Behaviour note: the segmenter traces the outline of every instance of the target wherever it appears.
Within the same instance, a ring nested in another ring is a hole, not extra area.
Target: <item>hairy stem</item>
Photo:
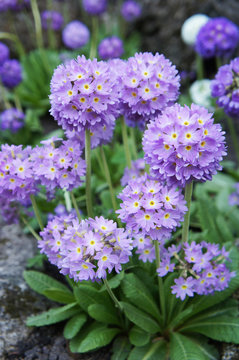
[[[123,117],[121,117],[121,121],[122,135],[123,142],[126,159],[126,162],[129,169],[131,169],[132,166],[131,161],[131,156],[129,146],[128,139],[127,128]]]
[[[186,242],[188,241],[188,237],[190,220],[190,209],[191,201],[193,186],[193,182],[186,184],[185,189],[185,197],[186,203],[188,210],[185,215],[182,229],[182,242]]]
[[[74,207],[75,211],[76,209],[77,216],[80,222],[82,220],[78,206],[74,195],[72,191],[70,194],[72,203]]]
[[[91,146],[90,131],[91,130],[87,129],[85,131],[85,159],[87,168],[86,169],[86,202],[87,212],[89,217],[93,217],[92,199],[91,190]]]
[[[40,213],[37,205],[36,200],[34,196],[35,195],[32,195],[30,196],[34,212],[40,228],[42,231],[44,227],[42,221]]]
[[[161,277],[159,275],[158,278],[158,287],[159,293],[160,307],[163,318],[165,318],[165,301],[164,292],[163,281]],[[157,270],[160,266],[160,257],[159,242],[156,240],[154,240],[155,253],[156,257],[156,268]]]

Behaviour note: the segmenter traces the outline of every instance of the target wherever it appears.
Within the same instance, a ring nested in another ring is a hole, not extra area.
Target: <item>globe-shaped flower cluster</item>
[[[150,166],[150,170],[155,179],[166,180],[168,184],[175,184],[184,187],[186,183],[196,180],[201,181],[211,180],[212,176],[219,170],[221,170],[220,162],[226,154],[225,141],[224,133],[219,124],[214,124],[212,114],[206,109],[197,105],[192,104],[190,109],[187,105],[183,107],[176,103],[174,106],[168,108],[160,115],[155,120],[150,122],[143,138],[143,147],[145,154],[145,160]]]
[[[92,15],[100,15],[106,11],[107,5],[107,0],[82,0],[82,4],[85,11]]]
[[[140,4],[137,2],[133,0],[126,0],[122,5],[121,10],[121,14],[125,20],[129,22],[133,21],[138,18],[141,14],[142,10]]]
[[[9,50],[8,46],[1,42],[0,43],[0,66],[7,60],[9,59]]]
[[[22,69],[21,65],[19,61],[14,59],[9,59],[4,62],[0,68],[0,77],[3,84],[5,86],[10,89],[11,89],[17,86],[22,80]]]
[[[67,24],[62,33],[62,39],[65,46],[71,49],[78,49],[82,47],[88,43],[90,38],[90,34],[89,30],[86,25],[81,22],[77,20],[75,20]]]
[[[211,83],[212,96],[218,98],[216,102],[218,106],[223,108],[226,114],[233,117],[239,117],[239,56],[230,62],[230,64],[224,65],[220,67],[214,79]]]
[[[55,71],[51,83],[51,93],[50,97],[51,105],[51,114],[65,130],[75,130],[79,132],[87,128],[92,131],[105,125],[108,126],[109,122],[113,122],[118,115],[117,104],[119,103],[116,76],[111,70],[110,65],[102,61],[98,62],[96,59],[92,60],[87,60],[84,56],[80,56],[75,60],[73,60],[64,65],[60,65]]]
[[[94,219],[90,218],[79,223],[78,219],[72,216],[66,217],[56,217],[48,223],[47,227],[41,232],[42,240],[37,243],[42,252],[47,255],[51,263],[57,265],[60,270],[64,275],[68,275],[76,281],[101,279],[106,277],[107,273],[113,270],[119,272],[122,268],[121,264],[127,263],[131,254],[132,246],[132,241],[126,231],[121,228],[117,228],[117,224],[111,220],[104,219],[102,216]]]
[[[3,130],[8,130],[12,132],[13,133],[15,133],[24,126],[24,124],[25,114],[21,111],[15,108],[10,108],[0,113],[0,129]]]
[[[211,19],[202,27],[198,33],[195,46],[196,50],[203,58],[218,57],[226,57],[230,55],[237,46],[239,39],[239,30],[237,26],[229,20],[225,18],[221,17],[222,18],[215,18]]]
[[[98,49],[98,52],[101,59],[106,60],[110,59],[117,58],[121,57],[124,52],[123,41],[119,38],[116,36],[113,36],[105,38],[100,42]]]
[[[145,174],[145,163],[144,159],[141,159],[141,158],[134,161],[132,161],[131,168],[126,167],[124,171],[123,177],[121,179],[121,184],[122,186],[126,186],[129,182],[130,180],[134,180],[139,178],[140,177]]]
[[[49,29],[49,28],[56,31],[60,30],[62,28],[64,21],[63,16],[59,12],[51,10],[46,10],[41,13],[41,20],[43,29]]]

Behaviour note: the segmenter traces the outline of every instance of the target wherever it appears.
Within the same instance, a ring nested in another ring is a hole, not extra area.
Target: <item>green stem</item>
[[[93,217],[92,201],[91,190],[91,144],[90,131],[91,130],[87,129],[85,131],[85,159],[87,168],[86,169],[86,205],[87,209],[88,217]]]
[[[216,63],[217,71],[222,65],[222,63],[221,58],[217,57],[216,58]]]
[[[193,186],[193,182],[186,184],[185,189],[185,197],[186,203],[188,210],[185,215],[182,229],[182,242],[188,242],[188,237],[190,218],[190,209],[191,201]]]
[[[197,80],[202,80],[204,77],[203,60],[201,56],[197,54],[196,57],[196,64],[197,76]]]
[[[14,34],[13,34],[6,32],[0,32],[0,40],[2,39],[6,39],[15,42],[16,48],[20,58],[24,56],[25,54],[25,49],[24,49],[22,44],[18,37]]]
[[[163,281],[161,277],[159,275],[158,278],[158,286],[159,294],[160,306],[163,319],[165,319],[165,301],[164,292]],[[156,257],[156,268],[158,269],[160,266],[160,257],[159,242],[156,240],[154,240],[155,253]]]
[[[117,205],[114,191],[113,187],[110,173],[106,158],[105,153],[102,145],[100,148],[100,152],[102,160],[103,160],[104,172],[106,180],[108,184],[111,197],[111,199],[114,211],[116,212],[117,208]]]
[[[97,40],[99,29],[98,17],[97,16],[93,16],[92,19],[92,30],[91,41],[90,56],[89,54],[90,59],[94,59],[96,57],[97,53]]]
[[[34,195],[32,195],[30,196],[34,212],[40,228],[42,231],[44,227],[42,221],[40,213],[38,208],[37,205]]]
[[[51,19],[48,23],[47,36],[48,34],[48,45],[52,50],[56,49],[56,39],[55,32],[52,28]],[[52,0],[48,0],[47,3],[47,10],[52,12],[53,8]]]
[[[22,108],[19,96],[18,95],[15,90],[14,92],[14,100],[16,107],[18,110],[22,111]]]
[[[131,127],[130,128],[130,135],[132,142],[132,150],[134,159],[136,160],[138,156],[137,155],[136,137],[135,136],[135,128]]]
[[[115,305],[122,313],[123,311],[122,306],[120,304],[118,300],[114,294],[109,284],[107,279],[103,279],[105,285],[107,290]]]
[[[75,210],[76,210],[77,216],[80,222],[82,219],[80,213],[75,197],[73,193],[71,192],[70,194],[73,205]]]
[[[66,207],[67,212],[71,212],[72,208],[71,198],[70,197],[70,193],[66,190],[64,188],[64,196]]]
[[[229,117],[227,115],[227,119],[229,130],[233,145],[237,159],[239,165],[239,138],[237,137],[237,133],[234,126],[233,120]]]
[[[126,159],[126,162],[129,169],[131,169],[132,165],[131,164],[131,156],[129,146],[128,139],[127,128],[123,117],[121,118],[122,136],[123,142]]]
[[[24,223],[35,238],[37,241],[41,241],[41,237],[39,236],[28,222],[22,215],[21,218]]]
[[[4,106],[6,109],[10,109],[11,107],[11,105],[7,98],[6,94],[6,90],[1,81],[0,82],[0,92],[2,96],[2,101],[3,99]]]

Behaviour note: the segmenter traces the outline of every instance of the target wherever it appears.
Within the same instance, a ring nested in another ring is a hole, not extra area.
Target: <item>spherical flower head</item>
[[[4,12],[9,10],[14,2],[14,0],[1,0],[0,3],[0,12]]]
[[[122,201],[120,205],[121,209],[117,211],[122,222],[126,223],[126,228],[135,240],[134,245],[141,250],[145,250],[145,245],[147,248],[153,245],[150,239],[157,240],[162,244],[164,240],[169,238],[171,234],[181,222],[187,209],[185,205],[186,203],[182,194],[181,191],[177,191],[175,187],[170,188],[161,184],[157,181],[151,180],[145,175],[135,180],[131,180],[128,184],[118,196]],[[139,246],[141,241],[143,246]]]
[[[195,48],[199,55],[204,58],[219,57],[229,57],[234,50],[237,46],[239,39],[239,30],[237,26],[229,20],[223,17],[219,18],[210,19],[200,30],[197,36]]]
[[[89,218],[80,222],[75,216],[67,216],[55,217],[50,221],[45,229],[41,233],[42,241],[39,241],[38,245],[42,252],[46,254],[51,262],[59,267],[63,274],[67,274],[77,282],[83,280],[97,280],[106,277],[107,272],[111,272],[113,269],[118,273],[121,269],[121,265],[128,262],[132,249],[132,241],[127,232],[121,228],[117,228],[117,224],[110,220],[105,219],[101,216],[94,219]]]
[[[9,50],[8,46],[1,42],[0,43],[0,66],[7,60],[9,59]]]
[[[102,61],[98,62],[96,59],[92,60],[87,59],[83,56],[79,56],[78,58],[58,67],[55,71],[51,83],[51,93],[50,97],[51,105],[51,113],[58,123],[65,130],[74,130],[79,133],[88,129],[93,133],[98,129],[104,128],[106,130],[112,128],[111,124],[115,122],[115,120],[119,115],[117,106],[119,102],[118,91],[118,83],[116,75],[112,72],[109,64]]]
[[[14,59],[12,60],[6,60],[0,68],[0,75],[3,85],[10,89],[11,89],[17,86],[22,80],[22,68],[20,62]]]
[[[181,30],[181,36],[183,41],[188,45],[194,45],[199,31],[201,28],[203,26],[208,22],[209,18],[207,15],[203,14],[195,14],[187,19],[183,24]]]
[[[82,0],[82,4],[85,11],[92,15],[100,15],[106,11],[107,5],[107,0]]]
[[[220,162],[226,154],[225,141],[224,133],[219,124],[214,124],[212,114],[206,109],[197,105],[192,104],[190,109],[187,105],[183,107],[177,104],[166,109],[153,121],[150,122],[143,138],[143,147],[145,154],[145,161],[149,164],[151,173],[157,180],[167,181],[167,184],[173,184],[184,187],[188,183],[194,180],[202,182],[212,179],[212,175],[216,174],[218,170],[221,170]]]
[[[49,28],[56,31],[60,30],[62,28],[64,21],[63,17],[59,12],[55,11],[50,11],[46,10],[41,13],[41,20],[43,29],[49,29]]]
[[[144,159],[138,159],[134,161],[132,161],[131,168],[126,167],[124,171],[124,174],[122,178],[121,179],[121,184],[122,186],[126,186],[129,182],[130,180],[134,180],[140,177],[145,174],[145,164],[146,166]]]
[[[121,14],[126,21],[130,22],[135,20],[139,17],[140,17],[142,11],[141,7],[139,3],[133,0],[126,0],[122,5],[121,10]]]
[[[25,114],[21,111],[15,108],[11,108],[4,111],[0,114],[0,126],[1,130],[9,130],[14,133],[15,133],[23,127],[24,125]]]
[[[65,46],[71,49],[78,49],[82,47],[88,43],[89,42],[90,34],[89,30],[86,25],[85,25],[81,22],[77,20],[70,22],[64,29],[62,33],[62,39]]]
[[[121,57],[124,52],[123,43],[123,41],[119,38],[117,36],[114,36],[103,39],[100,43],[98,48],[98,52],[101,59],[106,60],[110,59],[117,58]]]
[[[133,114],[137,114],[143,117],[148,117],[153,114],[156,115],[160,113],[165,107],[173,104],[176,100],[178,96],[179,86],[179,77],[176,68],[171,63],[171,62],[162,55],[149,53],[136,53],[134,57],[129,58],[127,64],[125,71],[121,73],[122,89],[121,93],[122,109],[123,113],[129,114],[130,111]]]
[[[224,65],[220,67],[216,75],[214,80],[211,81],[211,86],[212,96],[217,98],[216,102],[219,107],[223,108],[226,114],[232,117],[238,118],[239,114],[239,88],[238,84],[239,80],[239,56],[230,62],[230,64]]]
[[[198,105],[204,106],[210,109],[212,109],[211,92],[211,81],[208,79],[203,79],[201,80],[197,80],[190,86],[189,91],[190,96],[193,102]]]
[[[235,191],[229,195],[229,197],[228,201],[230,206],[239,206],[239,183],[236,183],[235,186]]]

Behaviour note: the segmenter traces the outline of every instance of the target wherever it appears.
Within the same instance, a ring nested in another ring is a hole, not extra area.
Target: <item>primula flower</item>
[[[43,29],[47,29],[50,28],[53,30],[57,31],[61,29],[63,25],[64,21],[63,17],[59,12],[55,11],[52,11],[46,10],[41,13],[41,20]]]
[[[239,117],[239,56],[230,62],[230,64],[224,65],[220,67],[216,75],[214,80],[211,81],[212,96],[217,98],[216,102],[219,107],[223,108],[226,114],[233,117]]]
[[[155,179],[166,180],[168,184],[173,184],[182,186],[194,180],[202,182],[208,180],[221,169],[220,162],[226,154],[225,141],[224,133],[221,129],[221,125],[213,123],[212,114],[206,109],[197,105],[192,104],[190,109],[187,105],[183,107],[176,103],[174,106],[169,107],[153,121],[148,125],[148,129],[144,132],[143,145],[145,156],[145,160],[150,166],[150,170]]]
[[[111,67],[105,62],[95,60],[87,60],[84,56],[80,56],[75,60],[73,60],[64,65],[60,65],[55,71],[51,83],[51,93],[50,97],[51,103],[51,113],[61,126],[66,130],[75,130],[77,134],[88,129],[94,133],[97,129],[106,130],[111,129],[116,118],[119,114],[117,106],[119,101],[118,94],[118,84],[116,75],[111,71]],[[101,135],[104,139],[104,130]],[[108,132],[106,137],[108,139]]]
[[[82,47],[88,43],[89,42],[90,34],[89,30],[86,25],[85,25],[81,22],[77,20],[75,20],[66,25],[62,33],[62,39],[65,46],[71,49],[78,49]]]
[[[9,59],[9,50],[8,46],[1,42],[0,43],[0,66],[7,60]]]
[[[131,254],[132,246],[132,241],[127,232],[123,229],[117,228],[117,224],[110,220],[105,219],[102,217],[84,220],[79,223],[78,219],[71,215],[69,216],[55,217],[53,221],[50,221],[45,229],[41,233],[42,239],[38,244],[41,251],[47,255],[51,263],[57,265],[62,273],[68,275],[76,281],[87,280],[95,280],[105,278],[108,272],[111,272],[114,268],[117,273],[121,270],[121,264],[127,263]],[[51,231],[54,226],[55,230]]]
[[[204,58],[217,57],[226,57],[230,56],[233,51],[237,46],[239,39],[239,30],[237,26],[229,20],[225,18],[221,17],[222,18],[214,18],[209,20],[200,30],[197,36],[195,47],[196,51]]]
[[[113,37],[108,37],[102,40],[99,45],[98,48],[98,52],[101,59],[106,60],[110,59],[117,58],[121,57],[124,52],[123,43],[121,39],[115,36],[111,36]]]
[[[138,159],[134,161],[132,161],[132,166],[130,169],[127,167],[125,168],[123,177],[121,179],[121,184],[122,186],[126,186],[128,184],[130,180],[134,180],[138,178],[143,175],[144,175],[145,171],[145,163],[144,159]]]
[[[9,130],[14,133],[15,133],[24,126],[24,124],[25,114],[21,111],[15,108],[11,108],[4,111],[0,114],[0,126],[1,130]]]
[[[232,206],[239,206],[239,183],[236,183],[235,186],[235,191],[231,194],[230,195],[228,201],[229,199],[229,204]]]
[[[121,14],[125,20],[129,22],[133,21],[138,18],[141,14],[142,11],[141,7],[139,3],[133,0],[126,0],[122,5],[121,10]]]
[[[16,60],[6,60],[0,68],[0,77],[2,82],[4,86],[11,89],[17,86],[22,80],[22,68],[20,62]]]
[[[201,79],[203,80],[198,80],[196,81],[190,86],[189,91],[190,96],[193,102],[194,103],[201,106],[208,107],[206,108],[211,109],[213,108],[211,102],[211,81],[208,79]]]
[[[92,15],[100,15],[106,11],[107,5],[107,0],[82,0],[82,4],[85,11]]]
[[[181,30],[181,36],[183,41],[188,45],[194,45],[199,31],[203,25],[204,26],[208,21],[209,17],[204,14],[195,14],[187,19],[183,24]]]

